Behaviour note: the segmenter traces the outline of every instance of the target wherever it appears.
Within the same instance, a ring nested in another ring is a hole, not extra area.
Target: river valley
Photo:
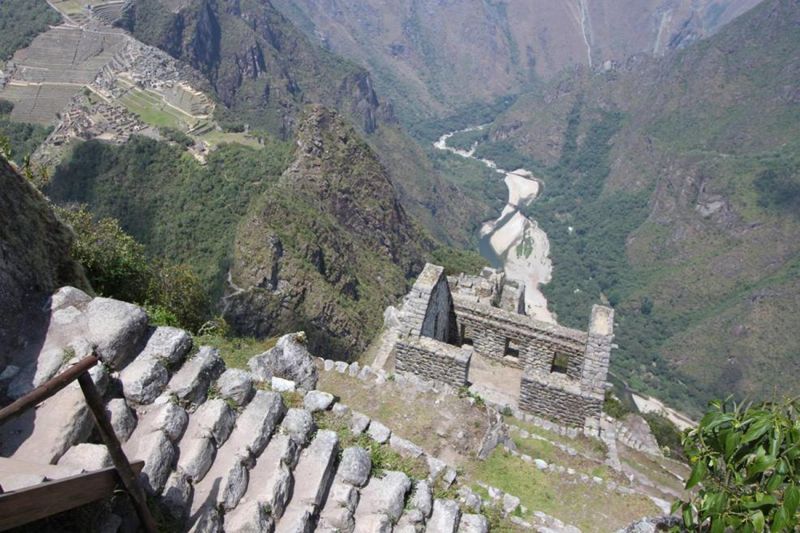
[[[549,256],[549,241],[546,234],[538,225],[536,221],[525,216],[520,210],[535,201],[541,191],[541,184],[530,171],[523,169],[510,171],[499,168],[495,161],[475,157],[476,143],[468,151],[449,146],[447,142],[453,135],[463,132],[479,131],[487,127],[483,125],[443,134],[433,145],[436,149],[450,152],[458,156],[479,161],[497,173],[504,175],[504,181],[508,189],[507,203],[497,219],[485,222],[480,229],[480,253],[496,267],[503,267],[508,278],[525,285],[526,314],[538,320],[555,323],[555,318],[547,307],[547,300],[539,289],[540,285],[550,282],[552,271],[552,263]]]

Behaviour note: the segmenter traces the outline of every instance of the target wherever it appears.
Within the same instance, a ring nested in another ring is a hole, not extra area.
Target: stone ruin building
[[[613,309],[598,305],[593,306],[588,332],[539,321],[524,314],[524,287],[506,279],[503,273],[487,268],[478,276],[446,277],[443,267],[427,264],[394,320],[395,342],[392,349],[396,372],[409,373],[457,387],[468,387],[475,381],[471,367],[479,359],[489,364],[491,374],[507,368],[518,382],[494,382],[490,387],[511,390],[517,405],[509,406],[571,427],[582,428],[587,434],[598,435],[613,337]]]

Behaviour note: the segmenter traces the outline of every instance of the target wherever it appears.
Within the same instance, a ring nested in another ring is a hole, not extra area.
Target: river
[[[541,321],[556,323],[555,318],[547,307],[547,300],[540,290],[540,285],[548,283],[551,279],[552,265],[549,255],[549,241],[546,234],[538,225],[536,221],[525,216],[520,210],[535,201],[541,189],[541,184],[530,171],[523,169],[508,171],[498,167],[494,161],[475,157],[477,143],[468,150],[462,150],[448,146],[447,141],[457,133],[483,130],[487,125],[480,125],[444,134],[433,144],[436,149],[447,151],[462,157],[479,161],[494,171],[504,176],[504,181],[508,189],[508,201],[497,219],[485,222],[480,229],[480,253],[496,267],[502,267],[506,273],[507,278],[521,283],[525,285],[526,312],[530,316]]]

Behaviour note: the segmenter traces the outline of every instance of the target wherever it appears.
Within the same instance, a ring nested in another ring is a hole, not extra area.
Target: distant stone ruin
[[[514,282],[506,281],[503,273],[487,268],[478,276],[446,277],[441,266],[427,264],[398,313],[387,313],[393,316],[393,352],[396,372],[410,373],[457,387],[478,386],[496,390],[517,402],[510,407],[572,427],[583,428],[587,434],[598,435],[613,337],[613,309],[598,305],[593,306],[588,332],[581,331],[539,321],[524,315],[524,289]],[[483,372],[474,371],[471,367],[478,358],[487,370]]]

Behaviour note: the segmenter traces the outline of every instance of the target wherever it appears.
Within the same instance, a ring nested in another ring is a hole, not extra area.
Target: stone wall
[[[550,419],[568,426],[583,427],[587,424],[587,420],[596,421],[600,420],[603,400],[603,395],[582,391],[579,384],[568,379],[550,375],[543,376],[532,372],[524,372],[521,382],[519,406],[522,410]]]
[[[455,317],[453,307],[453,302],[446,278],[441,267],[437,267],[438,278],[430,293],[427,308],[420,332],[421,335],[427,337],[443,342],[455,341],[454,329],[455,325]]]
[[[568,375],[576,380],[581,378],[587,334],[583,332],[534,320],[527,316],[455,298],[455,309],[458,325],[464,341],[470,340],[476,351],[484,356],[498,361],[505,365],[517,368],[530,367],[538,371],[549,373],[557,352],[569,358]],[[506,355],[506,342],[512,343],[519,352],[518,358]]]
[[[458,386],[467,385],[472,351],[506,366],[525,370],[520,385],[519,409],[569,426],[582,428],[592,434],[599,432],[603,397],[613,339],[613,310],[603,306],[594,306],[588,332],[539,321],[518,312],[522,301],[523,287],[505,283],[511,290],[505,303],[498,296],[503,283],[503,276],[493,271],[477,276],[444,277],[443,267],[427,264],[408,296],[398,317],[398,336],[394,348],[397,371],[412,373],[424,378]],[[468,345],[459,348],[447,342]],[[506,308],[497,307],[504,303]]]
[[[595,305],[592,310],[589,332],[586,345],[585,356],[581,379],[583,389],[603,393],[609,366],[613,337],[613,320],[614,314],[613,309],[603,306]]]
[[[469,347],[459,348],[425,337],[408,336],[399,340],[396,345],[395,352],[396,359],[395,366],[396,371],[412,373],[427,379],[438,381],[457,387],[466,386],[467,382],[472,351]]]

